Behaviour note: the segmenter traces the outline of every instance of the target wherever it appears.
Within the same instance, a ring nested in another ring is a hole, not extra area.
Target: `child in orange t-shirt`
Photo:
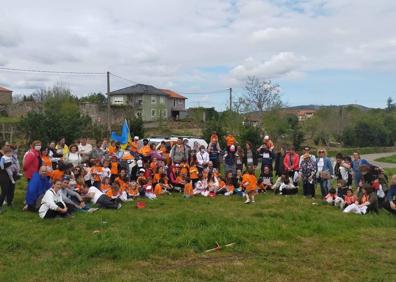
[[[352,204],[354,204],[358,202],[358,200],[356,196],[355,194],[354,196],[352,189],[348,189],[346,192],[346,194],[344,196],[344,208]]]
[[[120,164],[119,164],[116,156],[114,154],[111,158],[110,166],[111,178],[112,183],[118,175],[119,173],[120,168]]]
[[[230,133],[226,136],[225,135],[225,139],[227,147],[231,147],[229,146],[234,145],[236,144],[236,140],[234,136]]]
[[[120,171],[119,177],[116,178],[114,182],[115,183],[117,183],[120,188],[121,192],[126,191],[128,188],[128,181],[126,173],[126,169],[124,168],[123,167]]]
[[[197,161],[193,162],[192,162],[189,169],[189,175],[191,180],[193,184],[194,187],[196,185],[194,184],[198,181],[199,177],[199,172],[196,162]]]
[[[139,197],[139,193],[138,184],[136,182],[132,182],[130,183],[129,183],[127,191],[127,198],[130,199],[137,199],[135,198]]]
[[[62,180],[64,176],[64,167],[65,167],[63,163],[62,162],[58,162],[56,169],[52,172],[51,177],[52,183],[54,183],[59,180]]]
[[[109,177],[105,177],[105,179],[104,177],[100,186],[100,190],[104,193],[107,194],[107,192],[111,190],[110,179]]]
[[[95,164],[91,169],[91,181],[93,182],[93,186],[99,188],[101,183],[101,177],[103,173],[104,169],[101,165],[101,161],[102,160],[98,159],[96,161],[95,159]]]
[[[150,163],[149,168],[150,168],[152,172],[156,172],[158,167],[158,163],[157,158],[153,158],[151,162]]]
[[[188,175],[189,171],[189,167],[187,163],[185,162],[181,162],[179,168],[180,166],[180,174],[183,175]]]
[[[184,193],[184,197],[189,198],[193,196],[193,185],[191,179],[188,177],[185,178]]]
[[[245,173],[242,177],[242,186],[245,190],[246,201],[245,202],[246,204],[255,202],[255,197],[257,186],[257,179],[255,175],[254,174],[254,170],[251,168],[249,168],[248,173]]]

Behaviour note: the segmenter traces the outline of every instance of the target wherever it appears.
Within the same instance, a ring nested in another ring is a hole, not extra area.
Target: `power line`
[[[111,75],[125,81],[136,84],[139,84],[139,82],[134,81],[121,76],[113,73],[111,71],[110,74]]]
[[[37,73],[56,74],[76,75],[104,75],[107,73],[103,72],[87,72],[67,71],[60,71],[46,70],[32,69],[12,68],[4,67],[0,67],[0,71],[17,72],[24,72]]]
[[[228,89],[224,89],[214,90],[198,92],[186,92],[180,91],[180,93],[187,95],[204,94],[213,94],[222,92],[226,92],[226,90],[228,94],[229,88]]]

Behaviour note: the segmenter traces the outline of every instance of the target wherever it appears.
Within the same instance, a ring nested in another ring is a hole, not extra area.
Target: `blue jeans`
[[[317,180],[320,185],[321,193],[323,199],[329,192],[330,187],[331,189],[330,184],[330,180],[326,179],[324,179],[318,178]]]

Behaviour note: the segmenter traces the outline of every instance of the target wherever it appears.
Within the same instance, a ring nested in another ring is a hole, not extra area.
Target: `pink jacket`
[[[293,161],[293,165],[294,166],[290,167],[290,153],[287,153],[284,158],[284,166],[285,170],[292,170],[296,171],[299,170],[299,155],[296,153],[294,153]]]
[[[23,161],[23,167],[24,175],[27,179],[31,179],[33,174],[39,170],[39,154],[36,150],[32,149],[25,153]]]

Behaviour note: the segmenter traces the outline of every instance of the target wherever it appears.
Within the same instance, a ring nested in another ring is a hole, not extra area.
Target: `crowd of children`
[[[389,186],[382,170],[355,156],[353,160],[338,154],[335,167],[325,155],[324,150],[320,150],[317,157],[310,153],[310,148],[304,148],[304,153],[300,157],[292,147],[284,153],[276,148],[268,136],[264,138],[263,143],[257,150],[250,144],[246,144],[246,149],[241,149],[232,133],[225,136],[225,149],[221,152],[218,135],[214,131],[207,147],[197,144],[191,147],[181,137],[174,145],[164,141],[159,144],[151,144],[148,139],[139,140],[137,136],[129,144],[123,145],[105,140],[92,147],[84,137],[79,144],[67,146],[63,140],[57,144],[53,142],[47,147],[42,147],[39,141],[34,142],[31,150],[39,153],[39,169],[36,173],[50,179],[52,186],[39,200],[40,205],[33,207],[25,206],[29,210],[38,210],[42,218],[67,215],[74,210],[89,210],[89,202],[103,208],[120,208],[122,203],[141,198],[155,199],[173,193],[181,193],[187,198],[199,196],[209,197],[238,195],[243,197],[246,204],[255,202],[257,193],[272,191],[280,195],[298,194],[298,182],[302,182],[304,196],[315,197],[315,185],[320,183],[322,198],[325,202],[340,207],[346,213],[350,212],[363,214],[372,211],[378,211],[379,207],[386,206],[385,193]],[[0,162],[0,167],[10,159],[8,151],[4,149],[4,155]],[[25,158],[24,167],[25,175],[28,180],[34,176],[25,174],[30,168]],[[353,166],[357,161],[359,177],[353,172]],[[261,163],[260,174],[256,176],[259,159]],[[393,211],[395,206],[390,199],[389,210]],[[332,189],[333,177],[338,184]],[[395,176],[392,180],[392,185],[396,185]],[[34,188],[28,186],[28,192]],[[273,181],[274,175],[278,180]]]

